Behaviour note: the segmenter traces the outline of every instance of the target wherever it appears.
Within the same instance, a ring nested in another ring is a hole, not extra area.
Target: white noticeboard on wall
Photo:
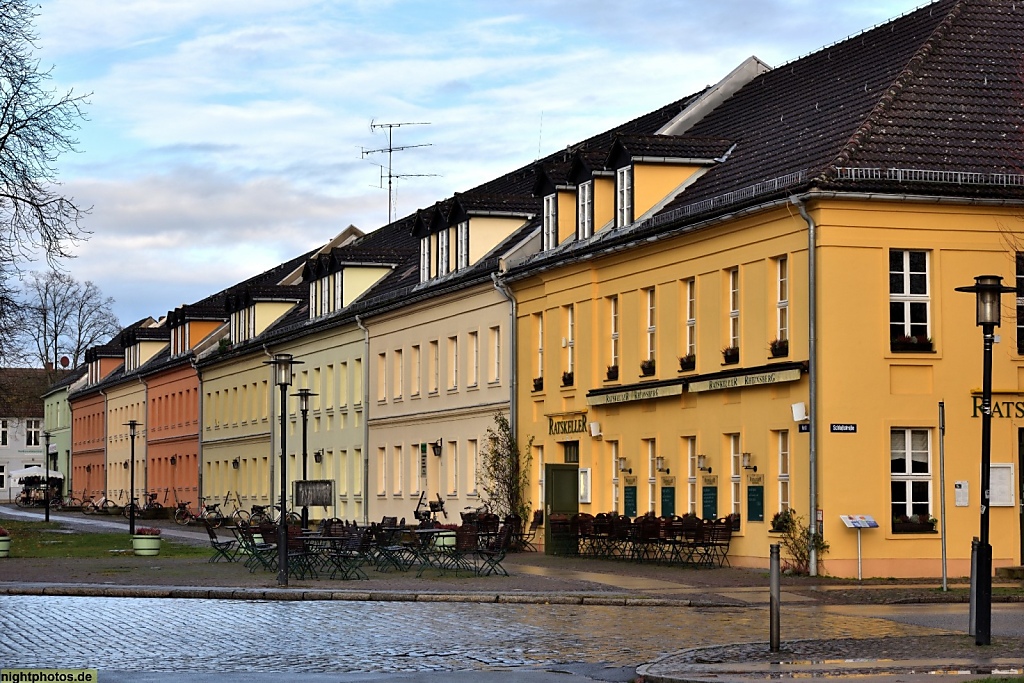
[[[954,483],[955,497],[955,507],[965,507],[969,506],[969,487],[967,481],[957,481]]]
[[[990,503],[991,507],[1004,506],[1015,506],[1014,472],[1012,463],[991,463],[990,468]]]

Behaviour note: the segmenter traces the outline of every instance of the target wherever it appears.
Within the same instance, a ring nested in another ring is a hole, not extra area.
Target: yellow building
[[[974,324],[974,298],[954,290],[989,272],[1012,284],[1024,275],[1007,237],[1021,217],[1024,177],[1017,173],[1021,115],[1016,93],[1015,38],[1022,34],[1024,11],[942,1],[775,70],[751,59],[713,88],[577,146],[570,164],[545,163],[538,189],[545,205],[541,253],[511,264],[503,276],[517,300],[518,440],[534,439],[533,496],[549,513],[696,514],[703,518],[736,515],[729,557],[733,565],[767,567],[772,517],[787,508],[812,521],[831,548],[819,556],[821,571],[840,576],[915,576],[940,575],[943,540],[951,575],[966,575],[979,521],[981,336]],[[1020,565],[1024,535],[1019,504],[1024,437],[1024,337],[1007,299],[1001,343],[995,347],[991,511],[994,566]],[[870,515],[879,526],[859,531],[846,525],[851,515]],[[970,75],[980,61],[985,51],[987,85]],[[978,30],[995,23],[1009,28],[1004,33]],[[945,431],[940,430],[939,404],[945,406]]]

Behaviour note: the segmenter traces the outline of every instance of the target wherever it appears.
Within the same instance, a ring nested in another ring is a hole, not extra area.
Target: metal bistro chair
[[[370,546],[370,537],[368,528],[351,528],[339,545],[334,545],[327,558],[333,567],[330,577],[333,581],[340,573],[342,580],[354,579],[367,579],[368,577],[362,569],[362,565],[366,563]]]
[[[476,550],[476,557],[480,562],[476,569],[476,574],[482,576],[498,574],[508,577],[508,573],[501,564],[510,548],[514,531],[514,527],[506,523],[500,530],[496,541],[492,547]]]
[[[214,563],[222,559],[230,562],[235,562],[239,549],[239,545],[237,540],[223,540],[219,539],[214,528],[208,519],[203,518],[202,521],[209,537],[211,547],[214,551],[214,553],[207,562]]]

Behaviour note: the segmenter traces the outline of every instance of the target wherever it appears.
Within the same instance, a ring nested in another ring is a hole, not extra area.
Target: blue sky
[[[752,54],[774,67],[919,6],[919,0],[859,0],[845,4],[805,0],[647,0],[641,3],[551,0],[426,2],[399,0],[107,0],[42,0],[38,23],[40,60],[53,66],[56,86],[91,93],[88,118],[79,133],[81,153],[60,159],[65,191],[93,209],[84,226],[93,234],[64,265],[79,280],[91,280],[117,301],[116,311],[125,324],[201,298],[327,241],[351,223],[368,232],[386,222],[388,199],[379,179],[386,155],[362,155],[362,150],[387,147],[385,133],[371,131],[371,122],[430,122],[394,130],[394,145],[429,145],[395,153],[393,173],[424,175],[396,180],[396,213],[402,216],[716,82]]]

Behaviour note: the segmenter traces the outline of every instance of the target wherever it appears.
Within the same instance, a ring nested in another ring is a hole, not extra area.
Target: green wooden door
[[[568,536],[570,518],[578,512],[579,496],[579,470],[575,465],[549,464],[545,466],[545,554],[575,554],[574,543],[570,543]]]

